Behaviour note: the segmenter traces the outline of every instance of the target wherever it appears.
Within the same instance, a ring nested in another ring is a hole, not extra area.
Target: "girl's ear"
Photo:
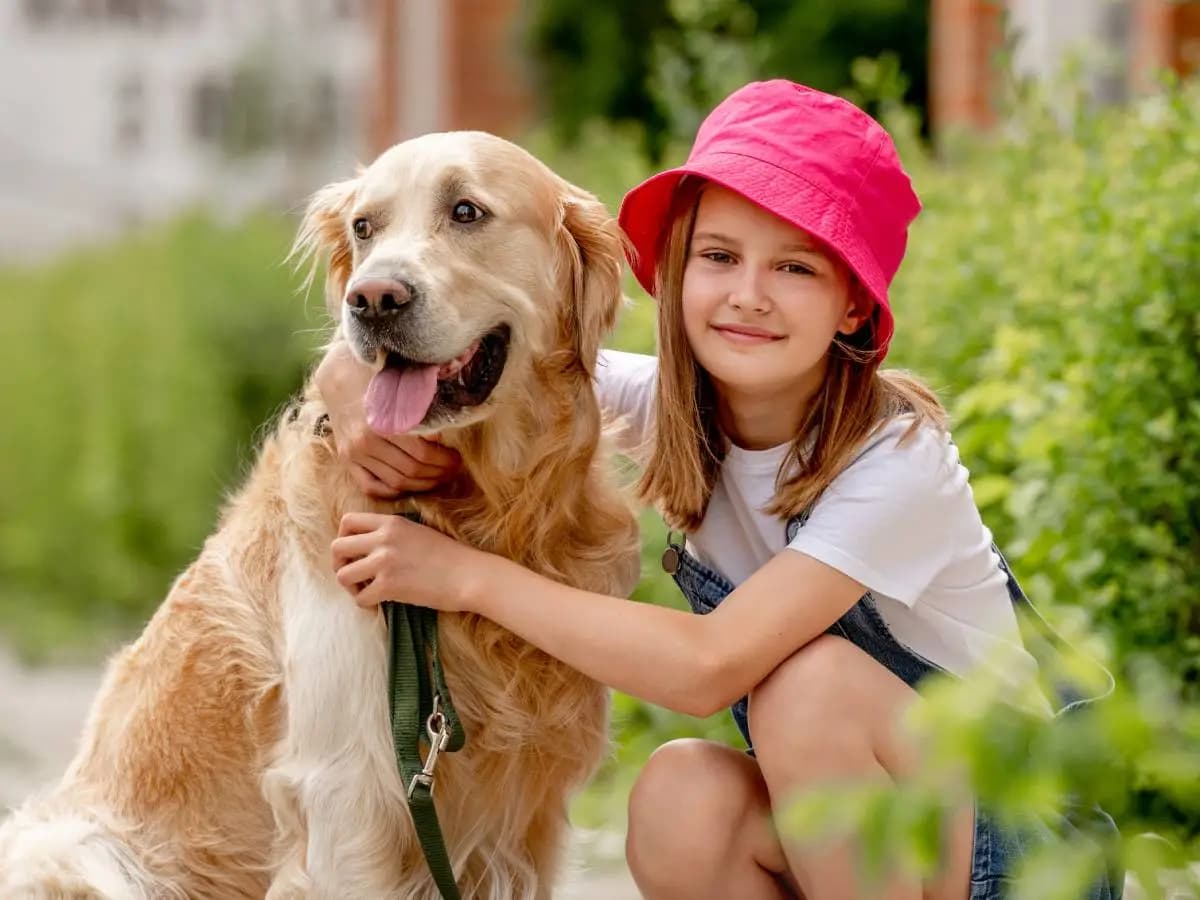
[[[850,281],[848,302],[846,311],[838,327],[838,333],[848,336],[855,333],[869,321],[875,311],[876,302],[857,279],[851,276]]]

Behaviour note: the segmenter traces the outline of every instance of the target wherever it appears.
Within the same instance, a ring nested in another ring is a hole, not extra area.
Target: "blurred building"
[[[371,151],[378,152],[403,137],[430,131],[453,129],[479,129],[511,137],[529,123],[534,107],[531,77],[522,54],[522,0],[367,0],[373,10],[376,70],[371,80],[370,97],[371,120],[367,138]]]
[[[958,126],[985,127],[997,120],[995,55],[1007,45],[1011,47],[1014,72],[1043,80],[1059,79],[1068,65],[1076,68],[1085,88],[1098,103],[1119,103],[1153,88],[1157,72],[1166,68],[1185,76],[1200,71],[1200,3],[1195,0],[931,0],[930,116],[935,129]]]
[[[157,221],[200,204],[232,219],[255,207],[293,209],[326,180],[344,176],[393,141],[429,130],[472,126],[512,134],[524,123],[532,104],[516,55],[519,0],[2,0],[0,10],[0,260],[27,260],[79,242],[105,239],[130,226]]]

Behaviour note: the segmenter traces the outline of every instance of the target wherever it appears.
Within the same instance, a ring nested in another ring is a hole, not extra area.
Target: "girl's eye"
[[[811,275],[815,274],[814,270],[810,267],[799,263],[788,263],[781,267],[783,271],[790,274]]]
[[[356,238],[364,241],[370,238],[373,233],[373,228],[370,222],[365,218],[360,217],[354,220],[352,227]]]
[[[718,264],[728,264],[734,261],[731,255],[722,251],[706,251],[700,254],[702,257]]]
[[[468,224],[476,222],[485,217],[485,211],[475,204],[466,200],[460,200],[454,206],[452,212],[452,217],[454,221],[463,224]]]

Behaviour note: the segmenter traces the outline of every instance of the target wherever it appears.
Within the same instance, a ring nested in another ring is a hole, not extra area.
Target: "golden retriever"
[[[592,381],[598,347],[620,309],[621,237],[603,205],[512,144],[480,132],[431,134],[397,145],[352,179],[331,185],[314,195],[296,241],[300,255],[325,258],[327,304],[339,325],[335,337],[377,370],[366,402],[376,426],[438,433],[462,454],[465,474],[445,490],[397,505],[370,501],[355,489],[330,435],[321,399],[312,386],[280,417],[244,487],[233,497],[196,561],[180,576],[140,637],[111,660],[76,756],[58,787],[26,803],[0,830],[0,896],[7,898],[437,898],[409,817],[389,735],[385,625],[379,612],[360,610],[333,578],[329,547],[344,512],[413,509],[441,531],[579,587],[624,596],[638,577],[636,522],[609,469]],[[450,856],[465,898],[542,898],[551,896],[567,836],[566,801],[599,764],[606,749],[607,697],[603,687],[482,617],[440,615],[448,685],[469,737],[465,748],[439,761],[436,801]]]

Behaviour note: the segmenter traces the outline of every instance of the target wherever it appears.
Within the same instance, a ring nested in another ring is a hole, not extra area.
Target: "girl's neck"
[[[749,450],[762,450],[788,443],[795,440],[820,387],[819,376],[811,384],[797,385],[771,392],[756,391],[748,392],[725,385],[716,385],[718,420],[721,430],[736,446]]]

